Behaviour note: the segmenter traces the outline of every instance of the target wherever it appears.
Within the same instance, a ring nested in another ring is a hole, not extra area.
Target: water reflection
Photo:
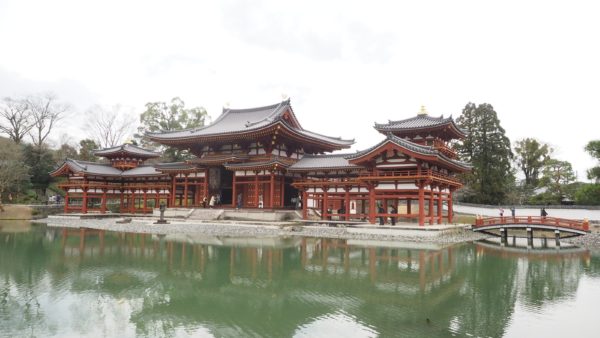
[[[28,233],[0,233],[0,331],[10,336],[36,335],[131,336],[250,336],[271,337],[338,336],[353,337],[392,336],[435,337],[472,335],[498,337],[515,331],[513,323],[527,318],[513,318],[516,307],[542,316],[544,306],[574,300],[582,278],[594,278],[592,285],[599,287],[600,259],[586,250],[561,248],[548,253],[532,250],[520,251],[487,242],[449,246],[426,244],[314,239],[297,237],[264,239],[197,236],[159,236],[147,234],[117,233],[86,229],[66,229],[38,227]]]

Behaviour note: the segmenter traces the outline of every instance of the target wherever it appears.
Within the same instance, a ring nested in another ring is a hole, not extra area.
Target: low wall
[[[478,204],[472,203],[454,202],[454,205],[458,205],[474,207],[480,208],[497,209],[502,208],[510,212],[510,208],[513,207],[521,209],[535,209],[539,210],[543,207],[547,209],[554,209],[577,210],[600,210],[600,206],[571,205],[520,205],[516,204],[494,205]]]
[[[268,221],[284,221],[298,219],[297,214],[293,211],[258,211],[236,210],[225,210],[224,215],[224,219],[239,220]]]

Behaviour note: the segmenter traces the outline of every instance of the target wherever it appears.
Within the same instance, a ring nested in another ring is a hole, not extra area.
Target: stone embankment
[[[81,228],[80,227],[123,232],[162,234],[166,235],[175,234],[238,237],[259,237],[296,236],[328,238],[374,240],[425,242],[438,243],[443,244],[465,242],[485,238],[485,235],[474,233],[467,229],[460,227],[433,235],[428,231],[422,231],[422,236],[418,232],[399,229],[389,229],[380,233],[372,233],[372,231],[361,231],[360,227],[347,228],[343,227],[310,226],[287,222],[272,223],[268,222],[212,221],[208,222],[190,221],[171,219],[169,224],[154,224],[154,219],[134,219],[129,223],[120,224],[116,223],[117,219],[91,219],[87,220],[70,217],[53,217],[39,221],[49,224],[48,226]]]

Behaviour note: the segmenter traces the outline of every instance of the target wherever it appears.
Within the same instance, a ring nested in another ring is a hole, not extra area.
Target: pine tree
[[[488,204],[498,204],[504,202],[509,191],[514,184],[514,174],[511,167],[512,154],[510,140],[506,136],[495,111],[491,105],[486,103],[477,106],[473,103],[468,103],[463,110],[462,114],[457,120],[458,125],[469,134],[462,143],[454,145],[462,161],[470,162],[473,167],[472,172],[465,175],[466,186],[464,200],[468,202]]]

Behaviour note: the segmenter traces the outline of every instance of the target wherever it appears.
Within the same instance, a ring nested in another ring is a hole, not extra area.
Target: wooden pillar
[[[170,207],[175,207],[176,191],[176,178],[177,174],[174,174],[172,177],[172,183],[171,196],[171,200]]]
[[[69,192],[67,188],[65,191],[65,198],[64,202],[65,202],[64,208],[64,212],[67,213],[68,213],[69,207],[68,209],[69,201]]]
[[[83,213],[87,213],[87,192],[88,188],[86,187],[83,188],[82,203],[82,207],[81,212]]]
[[[270,176],[270,195],[269,208],[271,208],[271,210],[274,206],[274,192],[275,188],[274,173],[275,172],[271,171]]]
[[[412,201],[409,197],[407,200],[407,214],[411,214],[412,213],[411,208],[411,201]]]
[[[135,196],[136,198],[136,190],[135,188],[131,190],[131,200],[130,207],[129,209],[131,213],[135,213],[136,209]]]
[[[375,207],[376,209],[375,200],[375,187],[374,185],[370,185],[368,186],[369,192],[369,221],[371,224],[375,224]]]
[[[323,192],[323,209],[322,214],[326,220],[327,218],[331,216],[332,215],[328,215],[329,206],[328,203],[328,195],[327,190],[328,192],[328,188],[327,186],[323,186],[322,188]]]
[[[419,182],[419,225],[422,226],[424,225],[424,217],[425,219],[424,210],[424,182]]]
[[[442,199],[443,193],[442,194],[443,189],[441,185],[438,189],[439,191],[438,200],[437,211],[438,217],[437,224],[441,224],[442,223],[443,209],[443,197]]]
[[[432,225],[433,225],[434,221],[434,206],[433,208],[434,202],[434,190],[433,186],[430,185],[429,204],[429,224]]]
[[[307,219],[307,197],[308,195],[306,190],[302,190],[302,202],[301,200],[302,206],[302,217],[303,219]]]
[[[282,174],[280,177],[281,184],[280,187],[280,203],[279,207],[283,208],[285,204],[284,198],[285,184],[285,178]]]
[[[451,188],[450,187],[449,191],[447,203],[448,205],[448,214],[447,216],[449,225],[451,222],[452,224],[453,216],[453,189]]]
[[[233,208],[237,208],[237,198],[236,179],[236,172],[234,169],[232,176],[233,174],[232,181],[232,203],[231,207]]]
[[[101,213],[105,213],[106,211],[107,193],[107,189],[102,189],[103,191],[101,205]]]
[[[258,175],[259,171],[255,171],[255,180],[254,184],[255,188],[255,197],[254,195],[255,208],[258,208],[259,198],[259,192]]]
[[[143,213],[145,213],[147,208],[147,189],[144,189],[143,192]]]
[[[119,212],[122,212],[123,210],[124,195],[124,191],[122,189],[120,192],[120,205]]]
[[[188,176],[189,175],[185,174],[184,185],[184,197],[183,206],[188,207]]]
[[[349,217],[350,213],[350,191],[351,187],[347,187],[345,193],[345,197],[344,201],[345,207],[345,214],[344,216],[346,221],[347,221],[351,218]]]
[[[206,168],[204,174],[204,179],[203,184],[204,188],[203,197],[207,197],[207,204],[208,202],[208,188],[209,172],[208,168]]]

